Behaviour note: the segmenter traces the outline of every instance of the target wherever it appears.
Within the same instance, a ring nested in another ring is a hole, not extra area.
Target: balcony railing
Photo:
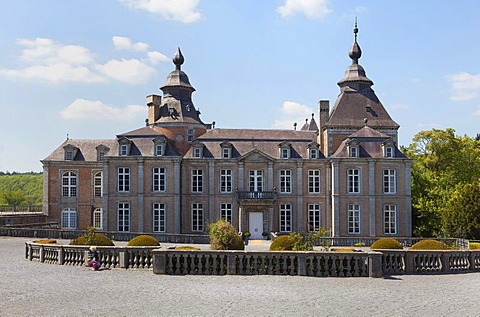
[[[237,191],[237,199],[241,199],[260,200],[271,200],[276,199],[277,195],[277,191]]]

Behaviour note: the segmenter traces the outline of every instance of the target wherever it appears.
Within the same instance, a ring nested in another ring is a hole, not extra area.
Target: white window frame
[[[233,211],[232,204],[230,203],[221,203],[220,206],[220,218],[225,220],[232,224],[233,222]]]
[[[310,232],[314,232],[320,229],[321,227],[321,205],[317,203],[311,203],[309,204],[308,205],[308,229]]]
[[[203,193],[203,170],[201,169],[193,169],[191,172],[191,192],[194,193]]]
[[[308,193],[313,194],[320,193],[321,191],[321,171],[319,170],[308,170]]]
[[[155,156],[163,156],[164,154],[164,145],[162,144],[156,144],[155,147]]]
[[[204,230],[204,214],[203,203],[192,203],[191,216],[191,228],[192,232],[203,232]]]
[[[347,169],[347,193],[352,194],[359,194],[360,192],[360,183],[361,185],[360,178],[360,169],[355,168],[353,169]]]
[[[121,144],[120,147],[120,156],[128,156],[128,145],[124,144]]]
[[[293,214],[292,205],[290,204],[280,204],[279,207],[279,216],[280,232],[292,232],[293,225],[292,220],[293,222]]]
[[[187,131],[187,142],[191,143],[192,141],[193,143],[194,137],[194,129],[192,128],[188,128]]]
[[[94,212],[93,213],[93,224],[92,224],[95,229],[103,229],[103,209],[101,208],[95,208]]]
[[[102,171],[98,171],[94,173],[94,197],[103,197],[103,173]]]
[[[233,190],[233,170],[229,169],[221,169],[219,173],[220,173],[220,193],[231,193]]]
[[[72,208],[66,208],[62,210],[62,212],[61,225],[63,229],[76,229],[78,224],[77,219],[77,213],[76,209]]]
[[[77,172],[73,171],[66,171],[62,173],[62,197],[76,197],[77,195]]]
[[[130,176],[131,178],[130,172],[130,168],[128,167],[118,167],[117,172],[117,191],[120,192],[130,192]]]
[[[385,204],[384,207],[384,234],[388,234],[395,235],[397,234],[397,206],[394,204]]]
[[[318,151],[320,150],[316,149],[313,149],[313,148],[309,150],[309,158],[312,159],[317,159],[319,155],[318,156]]]
[[[104,161],[105,153],[105,151],[99,151],[98,154],[98,161]]]
[[[250,170],[249,173],[249,191],[252,192],[262,192],[264,187],[264,183],[263,170]]]
[[[152,167],[152,191],[155,192],[166,192],[167,186],[167,169],[164,167]]]
[[[72,161],[73,159],[73,151],[65,151],[65,161]]]
[[[347,211],[347,233],[353,235],[359,235],[361,231],[360,224],[360,219],[361,212],[360,205],[358,204],[348,204]]]
[[[290,157],[290,148],[284,147],[280,149],[280,158],[283,159],[289,159]]]
[[[167,214],[166,209],[166,203],[154,202],[152,205],[152,231],[155,232],[166,232],[166,218]]]
[[[395,194],[396,192],[396,170],[394,169],[384,169],[383,172],[383,192],[386,194]]]
[[[227,147],[223,147],[222,150],[222,158],[227,159],[231,157],[231,148]]]
[[[193,154],[192,154],[194,158],[202,158],[202,148],[198,147],[194,147],[196,148],[193,148]]]
[[[359,147],[357,146],[349,146],[349,157],[353,157],[355,158],[359,157]]]
[[[384,149],[384,155],[386,158],[390,158],[394,157],[394,148],[390,146],[386,146]]]
[[[117,228],[119,232],[130,232],[130,211],[130,203],[128,202],[118,202],[117,209],[117,222],[118,228]]]
[[[292,179],[292,171],[290,170],[285,170],[283,169],[279,171],[279,183],[280,193],[292,193],[292,186],[293,188]]]

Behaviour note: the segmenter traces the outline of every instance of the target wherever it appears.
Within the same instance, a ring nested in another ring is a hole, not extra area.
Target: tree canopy
[[[42,203],[43,186],[42,182],[43,176],[41,173],[4,173],[0,175],[0,204],[7,205],[20,205],[25,204],[30,205],[37,205]]]

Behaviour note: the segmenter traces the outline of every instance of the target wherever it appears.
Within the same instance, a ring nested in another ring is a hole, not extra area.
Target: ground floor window
[[[396,205],[392,204],[388,204],[384,206],[384,233],[387,234],[397,234],[397,214]]]
[[[118,231],[122,232],[126,232],[130,231],[130,204],[127,202],[122,202],[118,203]]]
[[[356,204],[349,204],[348,207],[348,220],[347,222],[348,234],[360,234],[360,205]]]
[[[320,204],[309,204],[308,207],[308,230],[312,232],[316,231],[320,229],[321,223]]]
[[[93,217],[93,227],[96,229],[103,229],[103,209],[101,208],[97,208],[94,210]]]
[[[229,222],[230,223],[232,223],[233,219],[233,215],[232,204],[230,203],[221,203],[220,206],[220,218],[221,218]]]
[[[76,229],[77,227],[77,213],[76,209],[71,208],[67,208],[62,210],[62,228],[71,229]]]
[[[166,207],[164,203],[154,203],[153,206],[153,231],[156,232],[165,232],[166,230]]]
[[[279,214],[280,216],[280,231],[283,232],[291,232],[292,230],[292,208],[291,204],[280,204]]]
[[[194,203],[192,204],[191,217],[192,221],[191,223],[191,227],[192,231],[201,232],[205,231],[204,230],[204,215],[203,204],[201,203]]]

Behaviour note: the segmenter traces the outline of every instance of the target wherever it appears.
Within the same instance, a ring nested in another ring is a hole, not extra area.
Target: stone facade
[[[318,126],[313,114],[300,130],[216,129],[214,124],[204,124],[190,97],[194,91],[187,76],[181,69],[184,59],[179,49],[173,59],[175,66],[162,89],[163,96],[152,95],[147,97],[147,126],[120,135],[108,140],[80,140],[68,139],[42,161],[44,168],[44,209],[50,219],[59,221],[64,228],[85,228],[92,225],[101,230],[127,232],[187,234],[207,232],[207,225],[223,216],[242,232],[250,231],[253,238],[261,238],[263,232],[308,232],[322,227],[330,229],[332,236],[344,237],[411,236],[411,207],[410,160],[399,151],[396,143],[399,125],[393,121],[371,88],[374,83],[367,78],[364,70],[358,63],[361,53],[355,34],[355,41],[349,55],[353,62],[339,84],[341,92],[332,110],[328,101],[323,100],[319,102]]]

